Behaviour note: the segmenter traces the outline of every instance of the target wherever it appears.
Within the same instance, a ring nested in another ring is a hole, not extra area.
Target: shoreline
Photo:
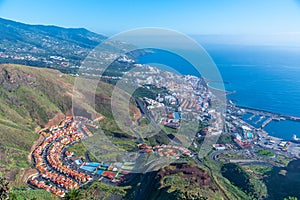
[[[271,112],[266,110],[248,107],[246,106],[242,106],[234,104],[230,99],[227,99],[227,103],[228,105],[233,106],[237,108],[245,111],[245,113],[247,113],[255,115],[269,117],[269,122],[268,122],[264,124],[264,122],[260,127],[254,128],[259,129],[260,129],[267,133],[269,135],[267,136],[279,138],[283,140],[287,140],[293,142],[299,142],[297,141],[293,141],[293,136],[289,138],[287,138],[273,134],[264,129],[269,123],[276,122],[288,121],[298,123],[300,123],[300,117],[289,115],[279,113],[275,112]],[[253,125],[248,122],[245,121],[245,123],[249,124],[249,125],[254,127]]]
[[[279,112],[267,111],[268,110],[254,108],[247,106],[245,106],[239,105],[233,104],[237,107],[241,109],[245,109],[261,112],[267,113],[273,115],[275,115],[279,117],[288,118],[285,120],[298,121],[300,122],[300,117],[286,114],[278,113]],[[231,101],[233,100],[229,99],[227,99]]]
[[[208,87],[212,90],[225,93],[227,104],[235,107],[241,109],[249,111],[251,111],[247,113],[259,112],[258,113],[264,116],[269,116],[273,118],[273,120],[279,121],[286,120],[292,121],[295,122],[300,122],[300,116],[290,115],[272,111],[264,110],[266,109],[255,108],[248,106],[239,105],[235,103],[233,103],[233,100],[229,98],[227,98],[227,95],[230,95],[236,93],[236,91],[229,91],[216,88],[211,86],[207,83],[207,87]]]
[[[279,112],[264,110],[266,109],[255,108],[248,106],[239,105],[232,102],[233,100],[229,98],[226,98],[226,99],[231,101],[231,105],[232,104],[237,107],[243,109],[255,110],[256,111],[268,113],[282,117],[289,118],[293,121],[300,121],[300,116],[298,116],[287,114],[279,113]],[[236,90],[230,91],[226,90],[224,86],[224,90],[214,87],[209,84],[211,82],[216,82],[223,83],[223,85],[228,84],[229,84],[229,82],[225,82],[215,81],[209,80],[204,78],[206,82],[207,88],[208,86],[211,90],[215,90],[220,92],[224,92],[226,96],[229,95],[236,93]]]
[[[211,90],[218,92],[223,92],[225,95],[227,106],[231,106],[241,110],[245,110],[245,113],[249,113],[255,115],[270,117],[270,119],[268,123],[262,124],[262,126],[257,128],[245,121],[244,122],[253,128],[257,129],[261,129],[268,137],[272,138],[276,138],[281,140],[285,140],[296,143],[299,141],[293,141],[292,137],[288,139],[283,137],[279,137],[274,135],[270,133],[264,129],[267,125],[273,121],[279,122],[282,121],[300,122],[300,117],[281,113],[266,110],[247,106],[239,105],[235,103],[233,103],[233,99],[227,98],[227,95],[233,94],[237,91],[226,91],[224,86],[224,90],[218,88],[212,87],[209,83],[214,81],[206,80],[205,80],[207,83],[207,87]],[[229,83],[228,82],[224,82],[223,86],[224,85]]]

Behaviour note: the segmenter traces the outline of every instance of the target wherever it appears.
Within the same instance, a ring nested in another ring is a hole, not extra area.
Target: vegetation
[[[225,133],[227,134],[221,134],[217,142],[219,144],[234,144],[233,140],[233,136],[231,134]]]
[[[23,189],[25,190],[14,190],[10,193],[9,197],[10,195],[9,199],[14,200],[56,200],[60,199],[56,196],[44,190],[36,189],[32,190]]]
[[[264,182],[265,182],[268,189],[268,199],[282,199],[290,197],[295,197],[300,198],[299,187],[300,189],[300,160],[296,160],[290,162],[287,167],[274,167],[272,171],[268,174],[268,176],[264,178]],[[283,170],[286,173],[282,173]]]
[[[154,99],[156,98],[157,94],[162,93],[167,93],[167,90],[164,88],[157,88],[154,86],[148,85],[150,86],[142,87],[137,88],[133,94],[134,97],[138,97],[142,98],[145,97],[149,98]]]
[[[1,30],[0,37],[2,41],[0,45],[0,49],[6,49],[5,53],[11,56],[8,58],[1,58],[0,63],[12,63],[49,68],[49,67],[61,70],[61,71],[71,73],[76,73],[78,69],[67,67],[70,66],[80,66],[80,61],[86,57],[90,50],[96,47],[99,43],[105,39],[105,37],[81,28],[75,29],[69,29],[52,26],[30,25],[7,20],[1,18],[0,21]],[[55,55],[68,59],[69,65],[62,67],[62,60],[49,57]],[[26,58],[25,55],[30,55],[37,59],[35,60]],[[22,56],[26,59],[14,59],[14,56]],[[43,59],[47,60],[47,62],[40,61]],[[17,53],[15,49],[19,49]],[[81,51],[81,54],[76,52]]]
[[[153,146],[157,144],[169,144],[170,140],[169,140],[168,136],[163,133],[159,133],[155,135],[148,138],[146,138],[147,143],[149,143],[149,145]]]
[[[94,181],[91,185],[85,186],[83,190],[80,191],[81,200],[82,199],[100,199],[104,200],[111,199],[119,199],[125,196],[126,194],[126,190],[130,189],[128,188],[130,187],[125,187],[111,186],[104,183],[98,181]]]
[[[252,177],[250,179],[250,176],[242,167],[237,164],[233,163],[228,163],[223,165],[221,169],[222,175],[226,178],[234,185],[240,188],[250,196],[251,196],[255,198],[259,198],[266,197],[266,188],[264,188],[264,184],[260,181],[259,180]]]
[[[9,190],[9,184],[7,180],[5,178],[1,177],[0,178],[0,199],[6,199],[8,198]]]
[[[266,149],[263,149],[256,151],[257,154],[261,156],[269,157],[273,157],[274,155],[275,154],[271,151]]]
[[[203,166],[197,166],[194,164],[172,164],[163,168],[157,172],[149,172],[145,174],[137,174],[127,183],[133,187],[127,192],[126,199],[135,199],[136,196],[142,199],[156,200],[157,199],[161,200],[168,199],[179,199],[177,200],[186,199],[223,199],[226,197],[215,182],[211,180],[211,176],[207,171],[208,169]]]
[[[149,120],[146,118],[142,118],[140,121],[140,126],[145,126],[150,124]]]
[[[86,147],[82,141],[81,141],[79,142],[78,142],[74,144],[68,148],[68,151],[73,152],[74,152],[75,156],[81,157],[80,156],[84,157],[86,152],[87,152],[87,148]]]
[[[233,163],[223,164],[221,171],[222,169],[222,175],[232,182],[235,185],[242,188],[244,191],[249,192],[250,192],[248,188],[249,188],[249,183],[250,185],[249,178],[250,178],[248,174],[238,165]]]
[[[64,77],[58,78],[58,72],[47,70],[41,71],[43,70],[21,66],[3,65],[0,68],[0,141],[0,165],[1,167],[0,172],[6,175],[7,173],[11,172],[11,169],[25,168],[29,167],[28,155],[34,142],[36,141],[39,135],[34,133],[34,132],[39,130],[39,127],[43,127],[48,121],[52,117],[56,114],[66,112],[71,105],[71,97],[66,98],[64,86],[68,86],[67,78],[64,85],[61,83]],[[14,173],[10,173],[9,180],[14,180],[16,172]]]
[[[222,165],[211,160],[207,157],[205,157],[200,159],[204,164],[207,169],[209,170],[213,180],[218,187],[219,187],[223,194],[227,199],[246,199],[244,200],[250,199],[249,195],[248,195],[239,188],[232,184],[227,178],[222,175],[221,170]]]
[[[64,199],[69,200],[81,200],[82,198],[83,197],[81,192],[79,192],[81,191],[77,189],[73,189],[69,191],[70,192],[66,194],[64,198]]]
[[[0,177],[0,199],[16,199],[20,200],[29,199],[58,199],[57,197],[43,190],[29,190],[20,188],[19,179],[23,179],[23,170],[30,167],[28,156],[34,143],[39,138],[37,132],[46,125],[52,117],[58,114],[64,114],[70,111],[72,104],[72,93],[74,78],[68,75],[53,70],[14,65],[0,65],[0,174],[7,176],[8,180]],[[134,175],[129,183],[133,187],[118,187],[110,186],[100,182],[93,182],[82,190],[71,190],[64,199],[113,199],[120,198],[133,199],[137,196],[149,199],[247,199],[255,198],[260,199],[267,197],[267,186],[269,199],[298,199],[300,186],[299,161],[293,161],[287,167],[277,168],[257,165],[251,166],[241,166],[229,163],[222,165],[203,157],[201,168],[210,173],[210,183],[200,188],[196,179],[197,173],[192,177],[188,177],[189,171],[178,171],[174,173],[168,172],[179,169],[173,166],[168,166],[158,172]],[[6,58],[1,58],[0,62],[7,63],[29,64],[33,66],[46,67],[50,66],[67,73],[78,73],[76,68],[61,67],[61,61],[54,59],[47,60],[52,54],[69,60],[70,66],[79,66],[82,59],[86,57],[89,51],[101,42],[105,37],[90,32],[84,29],[67,29],[50,26],[30,26],[6,20],[0,19],[1,30],[0,37],[4,40],[0,45],[0,49],[5,49],[10,57],[28,55],[28,49],[37,49],[29,53],[38,60],[34,61]],[[96,113],[90,113],[93,107],[84,101],[84,97],[95,91],[86,91],[86,94],[79,94],[80,109],[86,110],[83,114],[88,117],[94,114],[106,116],[100,124],[106,139],[98,140],[101,147],[107,150],[114,150],[113,145],[119,147],[125,151],[136,151],[135,138],[129,134],[130,130],[118,126],[114,120],[111,110],[111,104],[112,86],[100,81],[96,93]],[[147,85],[136,90],[132,96],[155,98],[158,93],[166,93],[165,88],[157,88],[151,85]],[[169,135],[161,133],[145,139],[148,144],[169,144],[169,139],[176,130],[166,127],[162,127]],[[123,71],[129,70],[132,66],[128,64],[121,64],[116,62],[103,74],[110,76],[121,76]],[[74,152],[78,156],[84,156],[88,149],[82,141],[72,146],[69,150]],[[232,136],[228,134],[222,134],[217,143],[232,143]],[[267,150],[260,150],[256,152],[259,156],[274,157],[274,152]],[[279,155],[275,160],[286,166],[290,159]],[[206,123],[201,123],[198,128],[201,133],[205,133]],[[144,118],[140,120],[140,125],[147,127],[149,121]],[[9,181],[16,181],[19,188],[9,187]],[[130,107],[132,113],[136,111],[134,104],[131,100]],[[203,137],[194,142],[199,146],[203,141]],[[227,157],[238,157],[243,155],[233,154],[228,154]],[[191,158],[187,158],[187,163],[195,163]],[[118,156],[106,153],[107,158]],[[88,156],[93,160],[96,159],[88,152]],[[98,73],[93,68],[89,73]],[[40,58],[45,59],[49,62],[42,62]],[[115,84],[115,81],[108,80],[109,83]],[[43,46],[41,42],[46,43],[47,47]],[[82,52],[80,55],[71,52]],[[15,49],[20,49],[17,55]],[[60,45],[65,48],[56,48]],[[190,166],[189,170],[196,167]],[[266,185],[260,179],[265,181]]]
[[[277,155],[275,161],[274,165],[277,166],[279,163],[279,166],[283,166],[281,167],[287,166],[290,162],[294,160],[294,158],[292,158],[282,155]]]
[[[34,143],[40,136],[36,133],[47,124],[51,118],[57,115],[62,115],[70,111],[72,104],[72,93],[74,77],[64,74],[54,70],[35,68],[17,65],[0,65],[0,158],[0,174],[6,175],[9,181],[14,181],[21,168],[29,168],[30,164],[28,156]],[[117,127],[112,119],[111,112],[110,99],[113,87],[100,81],[97,88],[96,95],[96,105],[97,115],[104,115],[105,119],[101,125],[106,132],[114,131],[118,134],[123,134]],[[92,106],[87,103],[83,98],[90,93],[89,88],[84,85],[78,87],[84,87],[86,94],[78,95],[79,108],[82,109],[81,114],[87,117],[91,117],[92,113]],[[136,109],[132,103],[130,106],[133,112]]]
[[[261,176],[259,177],[265,176],[270,174],[273,168],[269,166],[259,165],[247,165],[242,167],[248,172],[254,175]]]

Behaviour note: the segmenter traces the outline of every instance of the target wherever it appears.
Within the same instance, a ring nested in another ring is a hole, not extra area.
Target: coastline
[[[264,129],[267,125],[273,121],[279,122],[284,121],[299,122],[300,124],[300,118],[296,116],[293,116],[279,113],[265,110],[264,109],[260,109],[244,106],[238,105],[234,103],[233,103],[231,99],[227,99],[227,102],[228,106],[233,106],[239,109],[245,111],[243,112],[247,113],[260,116],[270,117],[270,121],[262,127],[259,127],[263,130],[268,133],[269,136],[276,137],[269,133],[265,130]],[[254,126],[246,122],[244,123],[246,123],[252,126]],[[286,139],[281,137],[280,137],[282,139]],[[288,139],[291,140],[292,138]],[[254,127],[255,128],[257,129],[258,128]]]
[[[226,95],[230,95],[236,93],[236,91],[235,90],[231,91],[226,90],[224,86],[224,90],[212,86],[208,83],[214,82],[216,81],[212,81],[205,79],[205,80],[207,83],[207,87],[211,90],[219,92],[224,92],[226,97],[227,103],[229,105],[237,107],[237,108],[245,110],[250,111],[249,113],[252,113],[257,112],[265,116],[272,116],[273,120],[278,121],[287,120],[295,122],[300,122],[300,117],[298,116],[286,114],[281,113],[258,108],[254,108],[249,106],[240,105],[236,103],[233,103],[233,100],[227,97],[229,96]],[[228,84],[230,83],[228,82],[223,82],[223,85]],[[264,128],[263,126],[262,128]]]

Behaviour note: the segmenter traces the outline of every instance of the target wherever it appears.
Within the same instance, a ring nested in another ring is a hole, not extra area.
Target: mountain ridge
[[[84,28],[67,28],[51,25],[32,25],[5,19],[0,17],[0,63],[11,63],[50,68],[58,69],[62,71],[72,71],[79,67],[81,63],[91,50],[108,37],[90,31]]]

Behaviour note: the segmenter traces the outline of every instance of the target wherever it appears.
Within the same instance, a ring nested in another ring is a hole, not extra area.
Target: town
[[[146,96],[142,99],[146,109],[146,114],[149,114],[153,120],[157,123],[173,129],[180,129],[181,123],[184,122],[210,122],[209,130],[211,134],[216,135],[220,134],[223,128],[222,124],[222,112],[218,110],[218,106],[212,106],[213,101],[217,100],[213,93],[209,91],[203,78],[189,75],[180,75],[166,71],[162,71],[155,67],[147,65],[135,64],[135,69],[125,73],[125,75],[121,78],[136,85],[139,87],[143,87],[147,89],[154,90],[160,89],[164,91],[157,94],[157,96],[152,99]]]
[[[283,139],[270,136],[263,128],[273,120],[290,120],[299,121],[297,117],[278,114],[265,111],[261,111],[249,108],[238,107],[227,99],[225,112],[220,111],[217,106],[211,106],[217,99],[206,84],[203,78],[187,75],[183,76],[169,72],[162,71],[152,66],[147,65],[135,64],[138,69],[133,72],[128,72],[124,78],[128,81],[132,81],[139,86],[149,89],[154,88],[164,88],[165,92],[157,94],[155,98],[144,97],[143,100],[146,110],[146,114],[148,115],[159,124],[174,129],[180,129],[181,122],[185,120],[190,121],[195,120],[200,123],[210,124],[195,135],[197,137],[216,135],[221,135],[228,132],[233,138],[233,142],[238,149],[251,149],[260,148],[269,149],[281,155],[292,158],[300,158],[300,150],[299,139],[295,136],[288,141]],[[233,145],[225,144],[214,144],[213,148],[218,150],[223,149],[229,149]],[[224,116],[225,124],[222,123],[223,114]],[[196,148],[199,146],[195,143],[192,143]],[[250,123],[251,119],[255,122]],[[133,81],[131,77],[135,77]]]
[[[31,186],[48,191],[60,197],[64,197],[66,193],[73,189],[77,189],[95,180],[101,180],[111,184],[120,184],[125,180],[125,176],[131,173],[133,168],[132,163],[118,163],[90,162],[81,157],[77,157],[73,152],[68,151],[68,147],[81,140],[92,135],[87,126],[91,126],[96,127],[91,120],[84,117],[77,116],[75,117],[66,117],[58,126],[54,126],[40,133],[44,138],[41,144],[39,144],[33,152],[32,155],[36,169],[38,170],[39,174],[34,174],[28,181]],[[152,153],[158,157],[177,159],[182,155],[191,156],[191,152],[186,148],[178,146],[161,145],[152,147],[144,144],[137,144],[140,154],[148,153]]]
[[[92,123],[91,121],[83,117],[67,117],[59,126],[55,126],[40,133],[45,138],[41,144],[35,149],[32,155],[36,169],[39,171],[39,174],[32,177],[29,181],[31,185],[48,191],[61,197],[65,196],[65,193],[72,189],[77,189],[98,177],[98,180],[101,176],[106,177],[113,182],[121,182],[123,177],[121,174],[125,174],[128,172],[122,171],[122,172],[111,164],[87,162],[83,162],[82,157],[75,160],[73,158],[74,153],[67,151],[67,147],[79,141],[85,137],[87,137],[91,134],[88,130],[86,126]]]
[[[161,71],[154,67],[133,64],[137,67],[147,69],[125,73],[124,79],[141,87],[151,90],[160,89],[155,96],[136,97],[136,101],[144,119],[145,118],[163,131],[158,134],[175,135],[169,144],[158,144],[151,146],[139,138],[136,142],[138,155],[152,155],[152,161],[159,158],[167,159],[172,162],[186,156],[192,158],[197,162],[201,163],[198,156],[202,144],[198,142],[204,138],[216,136],[222,138],[225,134],[230,136],[228,143],[224,143],[215,141],[206,152],[210,158],[218,162],[257,163],[263,163],[267,165],[276,165],[282,157],[291,158],[299,158],[300,147],[297,143],[297,137],[292,142],[270,136],[262,127],[256,127],[246,122],[243,116],[251,111],[237,107],[229,99],[224,114],[217,106],[213,106],[218,100],[205,84],[204,79],[189,75],[184,76]],[[98,127],[92,120],[79,116],[73,117],[67,117],[58,125],[45,130],[40,133],[44,138],[43,142],[38,145],[32,154],[35,166],[39,173],[31,177],[28,182],[34,187],[46,190],[60,197],[64,197],[66,193],[73,189],[77,189],[96,180],[102,180],[106,183],[117,185],[126,181],[126,176],[134,172],[135,162],[110,162],[92,161],[77,156],[67,149],[72,145],[94,135],[87,127]],[[186,122],[192,122],[198,126],[191,131],[181,132]],[[256,123],[264,124],[268,120],[267,115],[259,118]],[[199,130],[199,124],[203,125]],[[230,153],[230,157],[226,155]]]
[[[227,108],[226,123],[229,131],[234,137],[237,144],[242,148],[248,147],[251,148],[259,147],[269,149],[279,154],[284,155],[288,157],[295,158],[299,158],[300,154],[300,149],[299,142],[295,136],[289,140],[280,139],[269,135],[263,128],[269,123],[273,120],[289,120],[290,116],[280,116],[280,115],[264,111],[259,111],[247,108],[241,108],[235,105],[229,100]]]

